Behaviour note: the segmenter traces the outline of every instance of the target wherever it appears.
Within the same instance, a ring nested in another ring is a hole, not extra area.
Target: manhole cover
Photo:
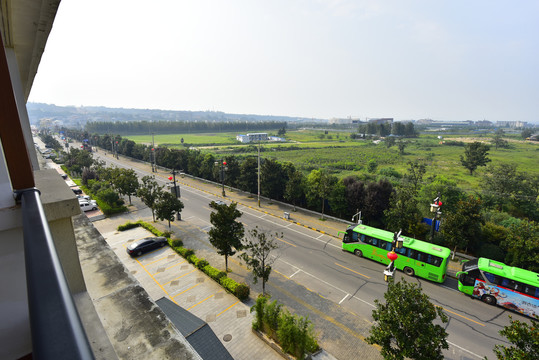
[[[232,335],[228,334],[225,334],[223,337],[223,341],[228,342],[232,339]]]

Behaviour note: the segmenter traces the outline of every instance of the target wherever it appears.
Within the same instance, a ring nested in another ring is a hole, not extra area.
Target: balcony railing
[[[23,231],[28,298],[33,351],[32,355],[34,359],[95,359],[69,289],[48,225],[40,198],[39,189],[33,188],[16,192],[21,201],[23,217]]]

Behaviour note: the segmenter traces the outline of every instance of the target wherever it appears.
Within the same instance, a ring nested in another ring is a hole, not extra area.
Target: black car
[[[134,242],[126,247],[127,253],[131,256],[139,256],[149,251],[165,246],[167,243],[167,239],[164,237],[148,237]]]
[[[82,194],[82,190],[78,188],[74,189],[76,188],[72,188],[72,190],[75,194],[80,195],[78,194]]]

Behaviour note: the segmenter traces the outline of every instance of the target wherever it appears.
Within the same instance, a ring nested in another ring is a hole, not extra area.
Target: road
[[[331,305],[341,309],[345,319],[324,319],[339,327],[355,317],[367,320],[366,324],[370,326],[375,300],[382,300],[387,287],[382,275],[383,265],[342,251],[339,239],[298,225],[240,202],[237,208],[243,212],[241,219],[247,231],[257,226],[264,231],[283,233],[276,239],[279,247],[274,254],[276,258],[273,268],[273,274],[267,286],[273,297],[293,309],[302,305],[302,310],[309,314],[318,329],[317,315],[323,318],[326,313],[319,307]],[[411,278],[398,272],[396,279],[404,277],[407,281],[418,283],[434,304],[443,307],[450,320],[445,326],[450,346],[443,354],[450,359],[480,359],[484,357],[495,358],[492,350],[496,344],[506,343],[498,332],[509,323],[507,310],[497,307],[489,306],[466,296],[456,290],[456,280],[449,278],[441,285],[417,278]],[[221,199],[219,188],[215,187],[215,195],[184,184],[181,188],[181,198],[185,205],[179,230],[188,246],[196,250],[198,255],[218,264],[224,261],[215,251],[207,239],[207,232],[211,226],[209,219],[209,201]],[[123,157],[118,160],[99,151],[94,156],[116,166],[133,168],[139,177],[152,174],[148,166],[125,165]],[[308,292],[318,295],[319,299],[307,295],[308,299],[293,295],[299,291],[297,285],[303,286]],[[241,278],[242,266],[237,259],[232,258],[230,262],[234,273]],[[168,182],[169,173],[156,173],[156,179],[162,184]],[[249,282],[253,290],[261,291],[260,286],[252,284],[252,279],[244,275],[243,280]],[[512,314],[514,319],[530,321],[518,314]],[[364,336],[368,336],[368,330],[353,329]],[[323,330],[324,336],[331,336]],[[344,324],[348,328],[354,325]],[[338,357],[343,354],[333,354]],[[334,353],[340,349],[336,347]]]

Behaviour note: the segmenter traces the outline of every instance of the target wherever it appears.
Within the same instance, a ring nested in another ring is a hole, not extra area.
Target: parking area
[[[141,256],[133,258],[127,254],[126,248],[130,243],[152,235],[143,228],[135,228],[122,232],[116,231],[103,234],[107,242],[122,262],[126,268],[138,281],[154,301],[166,297],[178,305],[187,310],[207,323],[235,359],[250,359],[254,358],[273,359],[280,359],[279,355],[272,349],[264,344],[251,330],[252,318],[249,307],[227,292],[219,285],[184,259],[167,246],[151,251]]]

